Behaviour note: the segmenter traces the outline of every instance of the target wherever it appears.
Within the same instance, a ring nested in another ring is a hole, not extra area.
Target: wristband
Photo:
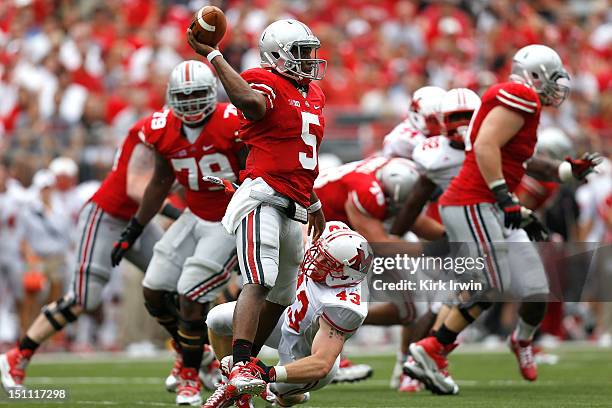
[[[273,367],[275,374],[275,382],[285,382],[287,379],[287,372],[285,367],[280,365],[278,365]]]
[[[214,50],[208,54],[207,57],[208,61],[212,64],[212,61],[215,57],[220,56],[223,58],[223,57],[222,53],[218,50]]]
[[[488,183],[488,186],[490,190],[493,190],[498,187],[502,185],[505,185],[506,183],[505,179],[501,178]]]
[[[573,179],[573,175],[571,163],[568,162],[568,161],[564,161],[559,165],[558,170],[558,174],[560,181],[564,183],[569,181]]]
[[[160,214],[161,214],[173,220],[175,220],[179,218],[182,213],[182,211],[171,204],[170,203],[166,203],[162,208],[160,212]]]
[[[321,201],[319,200],[307,207],[307,212],[310,214],[320,210],[322,207]]]

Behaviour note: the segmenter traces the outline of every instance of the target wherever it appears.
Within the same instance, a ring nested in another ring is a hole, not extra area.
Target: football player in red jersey
[[[235,181],[244,158],[244,144],[237,138],[240,121],[236,108],[230,104],[217,102],[217,79],[204,62],[188,60],[177,65],[170,74],[167,91],[167,109],[154,113],[145,120],[139,132],[140,139],[155,152],[155,172],[145,191],[139,209],[124,230],[113,251],[113,263],[118,264],[122,256],[132,245],[139,234],[159,209],[176,179],[185,189],[187,208],[154,247],[154,254],[143,281],[145,305],[150,314],[173,336],[177,357],[174,368],[166,383],[168,391],[176,390],[176,404],[201,405],[201,399],[198,372],[203,358],[206,330],[204,318],[208,309],[208,303],[214,300],[229,280],[231,271],[236,261],[235,238],[227,233],[221,222],[230,198],[220,186],[203,180],[203,176],[215,176],[231,181]],[[176,291],[180,295],[178,312],[168,300]],[[214,388],[214,381],[203,375],[207,388]],[[207,358],[213,354],[207,350]]]
[[[71,290],[57,301],[45,306],[40,314],[29,328],[17,347],[0,356],[0,382],[5,390],[22,388],[27,364],[39,346],[67,324],[75,321],[81,313],[96,310],[102,302],[102,291],[109,279],[113,268],[109,254],[118,231],[128,224],[129,220],[134,214],[142,197],[143,189],[153,173],[153,156],[139,138],[139,132],[143,122],[138,122],[130,130],[118,151],[111,171],[97,191],[80,212],[78,226],[78,245],[76,267],[73,271]],[[162,235],[162,228],[152,223],[144,229],[135,247],[125,254],[126,258],[144,272],[153,254],[153,247]],[[165,207],[163,213],[176,213],[176,209],[172,207]]]
[[[439,394],[455,394],[460,389],[446,373],[448,364],[447,355],[452,349],[457,335],[490,305],[488,294],[511,292],[524,301],[519,311],[520,318],[516,329],[511,338],[511,349],[516,355],[523,378],[533,381],[537,376],[531,341],[544,314],[548,285],[542,263],[533,245],[513,247],[514,252],[509,256],[508,250],[494,245],[500,242],[510,242],[509,238],[513,230],[529,229],[534,236],[542,232],[542,226],[532,213],[522,207],[513,193],[526,170],[537,177],[565,181],[573,177],[584,178],[599,160],[592,154],[578,160],[569,159],[561,163],[530,159],[535,148],[541,105],[559,106],[567,96],[569,78],[557,53],[544,45],[530,45],[519,50],[514,56],[511,81],[492,86],[482,95],[482,104],[471,120],[466,141],[466,157],[462,168],[440,199],[440,213],[451,242],[474,242],[479,256],[485,255],[486,265],[484,272],[487,286],[486,293],[475,293],[468,302],[453,308],[436,334],[410,345],[410,351],[415,361],[404,366],[406,373],[424,382],[429,389]]]
[[[315,182],[315,191],[322,204],[326,220],[345,222],[371,242],[404,242],[398,238],[389,235],[385,228],[384,221],[393,217],[401,205],[410,194],[419,175],[415,164],[409,160],[401,158],[388,159],[381,157],[373,157],[365,160],[349,163],[322,172]],[[419,222],[415,223],[415,233],[424,238],[433,240],[439,238],[444,232],[442,226],[423,217]]]
[[[325,222],[320,202],[313,190],[313,184],[318,172],[318,150],[323,137],[325,96],[314,80],[323,79],[327,62],[315,56],[321,43],[308,26],[296,20],[275,21],[265,29],[260,38],[261,68],[254,68],[239,74],[226,62],[219,50],[197,41],[189,29],[187,39],[194,50],[207,58],[215,69],[232,103],[242,112],[244,119],[239,136],[250,148],[245,171],[241,173],[242,184],[234,194],[222,222],[229,233],[235,234],[240,268],[244,281],[243,289],[238,299],[234,315],[233,367],[227,391],[235,396],[242,394],[258,394],[265,389],[266,384],[258,375],[257,368],[250,361],[251,356],[256,356],[284,308],[293,302],[298,271],[303,252],[301,228],[298,221],[309,223],[308,232],[313,231],[313,241],[317,240],[324,228]]]

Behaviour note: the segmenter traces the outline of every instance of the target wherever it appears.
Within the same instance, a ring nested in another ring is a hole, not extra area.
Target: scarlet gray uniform
[[[451,242],[473,242],[469,256],[484,256],[486,263],[485,279],[488,286],[521,298],[532,295],[548,293],[548,284],[543,266],[535,247],[531,244],[524,230],[520,229],[512,230],[504,227],[503,215],[479,170],[472,147],[484,118],[495,106],[502,106],[522,115],[525,122],[523,126],[518,132],[501,150],[503,175],[511,192],[516,189],[525,172],[523,163],[532,156],[537,138],[536,130],[539,122],[540,104],[537,94],[530,88],[520,83],[510,82],[496,85],[488,89],[482,97],[482,104],[475,114],[469,127],[466,142],[466,154],[463,166],[439,200],[441,216]],[[512,245],[506,243],[522,243]]]
[[[297,290],[296,300],[288,307],[265,343],[268,346],[279,351],[279,365],[285,365],[311,355],[313,341],[319,329],[319,322],[322,318],[331,326],[344,333],[349,337],[361,326],[367,315],[367,304],[362,296],[361,285],[350,287],[333,288],[313,281],[300,274],[300,283]],[[207,318],[207,325],[214,333],[224,336],[232,336],[232,318],[235,305],[235,301],[217,306],[210,311]],[[281,397],[319,389],[330,383],[334,377],[339,367],[340,356],[339,355],[331,371],[321,380],[304,384],[275,383],[271,384],[272,390]]]
[[[240,74],[253,89],[266,97],[266,114],[258,121],[243,120],[239,135],[249,148],[245,169],[240,175],[243,182],[231,199],[222,222],[228,232],[235,235],[239,265],[245,283],[262,285],[269,289],[267,300],[282,305],[289,305],[293,300],[298,269],[302,258],[302,231],[300,223],[289,218],[280,210],[250,197],[251,190],[270,195],[283,196],[305,207],[309,207],[314,181],[318,174],[318,151],[323,137],[325,96],[319,86],[313,82],[309,83],[306,91],[299,91],[288,79],[265,68],[254,68]]]
[[[154,113],[145,121],[139,134],[143,141],[161,155],[172,165],[176,179],[185,189],[187,208],[154,247],[154,255],[142,285],[153,290],[177,292],[193,301],[204,303],[212,301],[229,280],[231,271],[237,262],[236,255],[235,238],[226,232],[220,221],[225,212],[229,197],[219,186],[203,180],[202,176],[215,176],[232,181],[236,180],[239,167],[237,154],[244,146],[236,136],[240,123],[236,108],[231,104],[219,103],[201,128],[186,128],[180,119],[169,109]]]
[[[411,120],[408,118],[396,126],[390,133],[385,136],[383,143],[383,156],[388,158],[399,157],[410,159],[412,159],[414,148],[420,143],[426,139],[426,136],[412,124]]]
[[[102,290],[111,277],[112,266],[110,255],[115,241],[136,211],[139,205],[127,195],[127,168],[134,149],[140,142],[138,135],[141,123],[137,123],[129,132],[118,151],[113,168],[100,187],[80,212],[77,227],[78,238],[77,245],[77,261],[74,271],[70,293],[76,302],[88,310],[95,310],[102,302]],[[124,257],[144,272],[153,254],[153,247],[162,235],[162,229],[157,225],[151,222]]]

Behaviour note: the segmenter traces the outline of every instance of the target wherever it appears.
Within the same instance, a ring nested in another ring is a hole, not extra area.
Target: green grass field
[[[512,354],[503,352],[475,354],[458,352],[451,357],[451,372],[461,387],[460,395],[456,396],[435,396],[426,391],[412,395],[401,394],[388,388],[388,380],[394,361],[393,356],[382,356],[362,358],[352,356],[356,362],[366,362],[374,367],[375,373],[374,377],[364,382],[353,384],[332,385],[314,393],[308,407],[355,407],[450,407],[454,408],[499,407],[612,407],[612,350],[608,349],[564,347],[553,352],[561,357],[557,365],[541,365],[539,381],[529,384],[520,378]],[[163,379],[171,366],[171,361],[123,360],[112,358],[88,362],[87,358],[55,361],[47,355],[42,362],[33,362],[28,372],[27,384],[31,389],[66,388],[70,396],[63,402],[41,402],[9,401],[5,395],[0,396],[0,406],[33,407],[49,406],[82,407],[103,407],[174,406],[174,396],[163,389]],[[255,405],[263,407],[263,402],[258,400]]]

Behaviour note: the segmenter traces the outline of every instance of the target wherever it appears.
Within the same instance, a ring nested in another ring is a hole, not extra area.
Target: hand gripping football
[[[227,25],[226,19],[223,12],[218,8],[214,6],[204,6],[196,13],[190,27],[196,39],[201,43],[214,47],[221,41],[225,33]]]

